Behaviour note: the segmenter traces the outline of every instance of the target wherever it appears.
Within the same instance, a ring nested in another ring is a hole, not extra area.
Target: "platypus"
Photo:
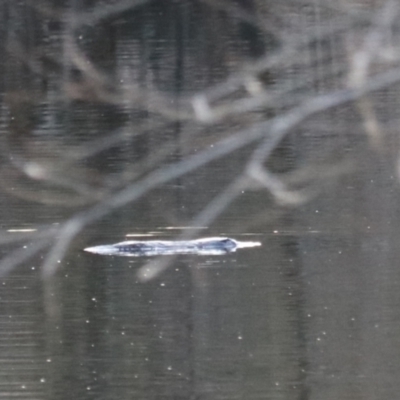
[[[85,251],[97,254],[106,255],[129,256],[152,256],[161,255],[184,254],[213,255],[219,255],[234,252],[239,248],[260,246],[261,242],[242,242],[226,237],[212,237],[208,238],[180,241],[166,240],[168,241],[156,240],[132,241],[126,241],[109,245],[103,245],[85,248]]]

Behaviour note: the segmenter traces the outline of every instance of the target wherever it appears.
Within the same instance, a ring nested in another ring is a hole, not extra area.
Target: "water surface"
[[[19,399],[366,399],[394,399],[399,391],[400,274],[398,267],[400,230],[397,123],[398,106],[397,45],[397,8],[390,2],[380,10],[364,2],[351,2],[343,8],[320,1],[309,4],[243,1],[228,6],[205,1],[181,2],[151,1],[80,4],[73,2],[6,2],[0,8],[1,29],[0,150],[1,277],[0,282],[0,397]],[[154,259],[98,256],[82,251],[86,247],[140,238],[167,240],[188,237],[227,236],[240,240],[260,241],[262,246],[224,255],[185,255],[160,259],[164,264],[154,279],[143,282],[141,273]],[[368,56],[367,80],[377,85],[371,93],[353,76],[354,54]],[[54,260],[47,257],[65,238],[70,239],[64,251],[53,252]],[[357,83],[361,92],[350,91]]]

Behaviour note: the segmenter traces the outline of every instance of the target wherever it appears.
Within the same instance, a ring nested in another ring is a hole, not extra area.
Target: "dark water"
[[[400,389],[400,316],[398,130],[398,8],[393,1],[380,5],[360,1],[338,6],[321,0],[311,3],[286,2],[122,1],[109,2],[5,1],[0,5],[0,73],[0,214],[1,218],[0,311],[0,397],[10,399],[395,399]],[[243,249],[224,256],[172,256],[153,280],[141,281],[144,268],[153,268],[154,258],[103,257],[83,252],[84,247],[118,242],[127,237],[174,239],[183,235],[228,237],[262,242],[262,247]]]

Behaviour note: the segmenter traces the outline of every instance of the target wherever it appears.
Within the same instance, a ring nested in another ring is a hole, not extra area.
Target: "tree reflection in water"
[[[3,84],[1,152],[3,161],[0,179],[4,200],[30,206],[25,220],[39,230],[29,236],[30,252],[18,246],[26,237],[15,237],[15,247],[3,260],[0,267],[3,274],[47,247],[42,269],[44,276],[51,277],[72,242],[91,226],[125,208],[141,207],[141,201],[147,201],[148,212],[179,225],[208,226],[223,213],[228,213],[234,203],[244,202],[239,211],[246,216],[247,226],[240,226],[243,232],[263,226],[275,211],[302,204],[317,194],[338,175],[351,172],[370,151],[387,152],[396,157],[397,145],[392,146],[395,126],[390,99],[396,98],[400,77],[398,39],[398,4],[392,0],[377,8],[372,4],[360,2],[333,5],[327,1],[316,3],[244,1],[240,3],[205,1],[184,2],[119,0],[109,4],[98,2],[92,6],[74,2],[68,5],[56,1],[18,2],[6,1],[0,12],[0,19],[9,21],[1,27],[3,54],[8,54],[1,63]],[[185,178],[185,213],[179,214],[167,206],[161,211],[152,196],[158,189],[168,198],[167,185],[178,185]],[[265,201],[254,204],[242,194],[256,191],[265,192]],[[47,225],[34,217],[42,205],[46,205],[51,223]],[[189,236],[185,230],[178,238],[188,239],[197,236],[199,229],[192,229]],[[283,141],[292,153],[283,162],[281,154]],[[10,235],[2,235],[1,241],[10,243]],[[153,276],[163,269],[158,266]]]

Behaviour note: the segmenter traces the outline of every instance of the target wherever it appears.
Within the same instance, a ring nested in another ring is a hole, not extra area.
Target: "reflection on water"
[[[395,399],[398,392],[400,303],[398,177],[398,58],[399,6],[391,0],[381,5],[360,1],[337,5],[321,0],[309,4],[296,2],[122,1],[108,2],[5,2],[0,8],[1,87],[0,92],[0,211],[2,226],[0,237],[0,397],[18,399],[162,399]],[[259,241],[263,246],[218,256],[187,254],[150,261],[143,258],[97,257],[82,250],[94,244],[115,243],[145,234],[152,239],[172,240],[216,236],[236,237],[240,242]],[[152,264],[155,278],[144,282],[140,277]]]

